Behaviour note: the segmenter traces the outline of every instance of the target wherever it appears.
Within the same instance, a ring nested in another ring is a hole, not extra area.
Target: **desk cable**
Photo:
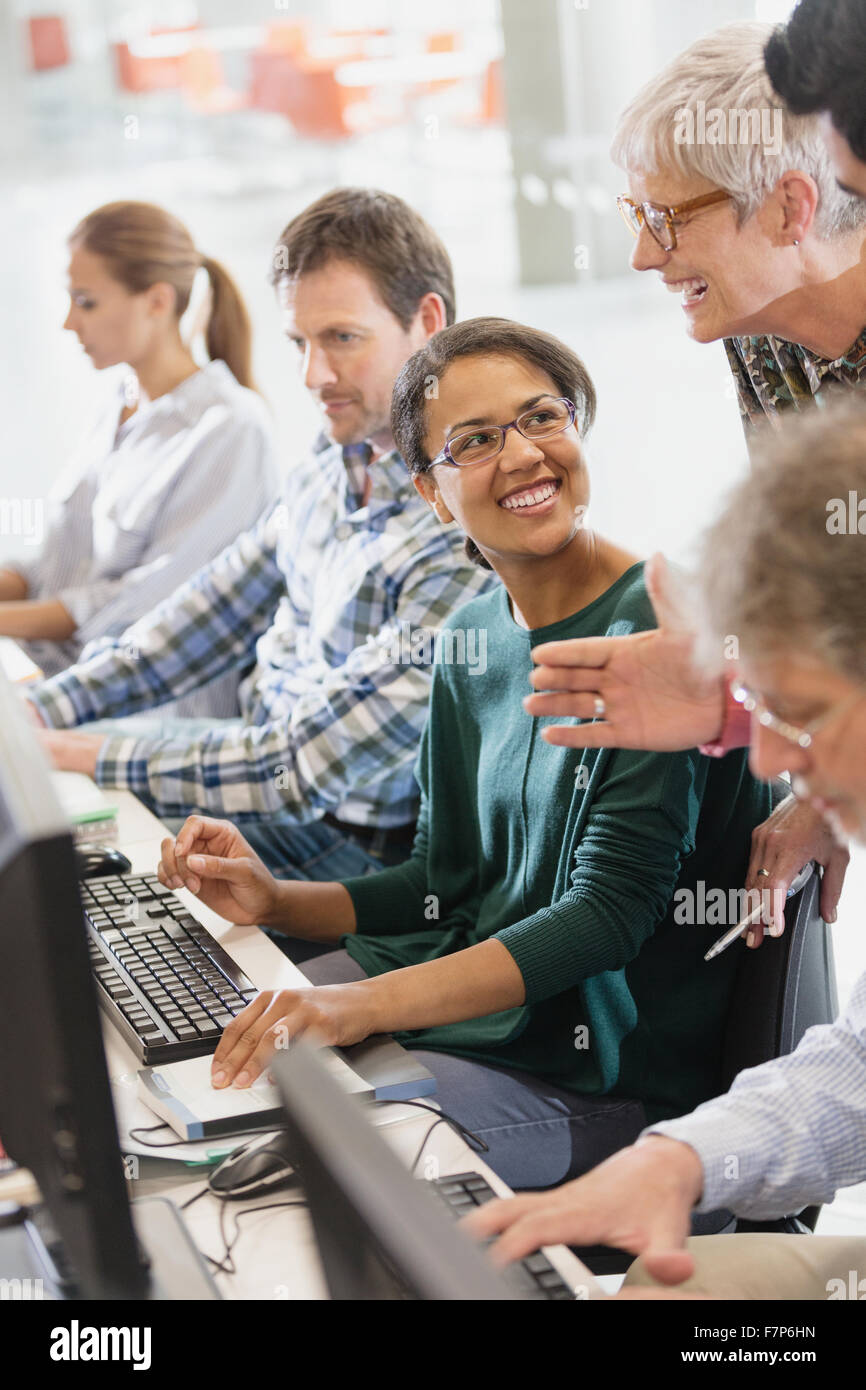
[[[157,1131],[173,1128],[166,1121],[152,1126],[144,1127],[138,1126],[129,1130],[129,1137],[138,1143],[145,1147],[156,1149],[177,1147],[190,1144],[202,1144],[203,1139],[182,1139],[178,1137],[172,1140],[161,1142],[156,1142],[140,1137]],[[272,1123],[266,1126],[245,1130],[244,1135],[250,1135],[270,1133],[279,1130],[280,1126]]]
[[[220,1202],[219,1213],[220,1236],[223,1243],[223,1254],[218,1260],[201,1251],[203,1256],[217,1273],[233,1276],[238,1272],[232,1254],[242,1233],[240,1229],[240,1222],[244,1217],[263,1211],[291,1207],[307,1207],[307,1201],[302,1198],[262,1204],[234,1211],[235,1229],[233,1236],[229,1239],[226,1230],[226,1216],[229,1205],[228,1199],[213,1191],[206,1183],[201,1189],[179,1206],[179,1210],[184,1210],[207,1194],[218,1198]]]
[[[203,1256],[217,1273],[232,1277],[238,1273],[233,1257],[233,1252],[241,1236],[240,1222],[245,1217],[262,1211],[293,1207],[306,1207],[308,1202],[304,1198],[263,1204],[234,1212],[235,1230],[230,1239],[226,1229],[226,1218],[230,1198],[215,1191],[206,1183],[180,1206],[183,1211],[208,1193],[220,1201],[219,1225],[223,1248],[223,1255],[218,1260],[202,1252]],[[426,1132],[409,1169],[410,1175],[414,1173],[432,1134],[439,1124],[446,1123],[461,1137],[478,1151],[489,1152],[489,1147],[483,1139],[454,1117],[426,1102],[418,1100],[386,1100],[379,1104],[402,1104],[425,1110],[436,1116]],[[147,1147],[158,1148],[174,1147],[174,1143],[181,1144],[201,1141],[176,1140],[165,1143],[155,1143],[139,1136],[171,1127],[166,1123],[130,1130],[130,1137]],[[261,1129],[245,1131],[245,1133],[266,1133],[275,1131],[272,1125]]]
[[[437,1117],[426,1133],[418,1153],[409,1170],[413,1172],[422,1155],[430,1136],[439,1123],[448,1123],[452,1129],[480,1152],[489,1152],[489,1147],[481,1137],[469,1129],[454,1117],[430,1104],[419,1100],[382,1100],[378,1104],[399,1104],[424,1109]],[[166,1121],[152,1126],[144,1127],[137,1126],[129,1131],[129,1137],[145,1147],[156,1149],[177,1147],[188,1144],[201,1144],[201,1139],[186,1140],[178,1138],[163,1142],[146,1139],[141,1136],[172,1128]],[[271,1124],[266,1126],[245,1130],[244,1135],[250,1135],[275,1132],[281,1128],[277,1125]]]
[[[456,1118],[426,1102],[418,1100],[387,1100],[379,1103],[388,1104],[403,1104],[426,1110],[437,1117],[426,1132],[414,1159],[409,1168],[410,1174],[414,1175],[417,1166],[423,1155],[430,1137],[438,1125],[444,1123],[448,1124],[456,1134],[480,1152],[489,1152],[489,1146],[479,1135],[472,1131]]]

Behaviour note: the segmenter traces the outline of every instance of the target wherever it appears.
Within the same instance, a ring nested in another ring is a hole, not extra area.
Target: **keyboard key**
[[[509,1267],[504,1276],[520,1297],[539,1300],[572,1301],[574,1296],[543,1252],[535,1252],[521,1261]],[[447,1205],[452,1214],[458,1218],[495,1197],[495,1192],[483,1176],[477,1173],[461,1173],[434,1180],[429,1184]]]
[[[490,1201],[497,1199],[497,1194],[493,1189],[489,1187],[482,1191],[473,1191],[473,1197],[478,1205],[482,1205]]]
[[[81,897],[89,927],[89,951],[103,1007],[121,1017],[137,1032],[139,1055],[149,1062],[210,1051],[223,1030],[259,991],[173,892],[152,875],[131,875],[101,879],[92,885],[81,885]],[[136,990],[130,988],[125,975],[135,982]]]

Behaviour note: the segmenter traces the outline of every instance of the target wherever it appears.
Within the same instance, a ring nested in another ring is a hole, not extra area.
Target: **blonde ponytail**
[[[201,264],[208,276],[211,288],[211,308],[205,332],[205,341],[210,359],[224,361],[240,384],[255,389],[252,377],[251,358],[252,333],[248,311],[233,279],[220,263],[208,257],[201,257]]]
[[[102,206],[83,218],[69,235],[70,246],[78,245],[105,260],[110,276],[133,293],[141,293],[160,281],[171,285],[176,295],[175,313],[179,321],[188,307],[197,269],[203,267],[210,281],[212,305],[205,329],[205,341],[210,358],[223,360],[241,385],[252,387],[251,360],[251,327],[247,310],[233,279],[219,263],[199,254],[186,227],[175,217],[157,205],[133,201],[119,201]]]

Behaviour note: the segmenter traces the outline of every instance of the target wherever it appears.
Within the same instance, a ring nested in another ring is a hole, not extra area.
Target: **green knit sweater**
[[[444,1051],[533,1073],[569,1090],[642,1100],[650,1122],[688,1111],[718,1090],[722,1038],[740,949],[733,948],[709,964],[701,958],[723,927],[676,923],[675,889],[740,889],[747,868],[751,830],[772,811],[772,790],[750,777],[744,750],[713,760],[694,750],[675,754],[555,748],[539,738],[543,724],[563,721],[533,719],[521,708],[532,666],[530,651],[539,641],[627,633],[656,626],[638,563],[589,606],[556,624],[529,632],[515,624],[501,586],[461,607],[448,626],[457,631],[486,632],[487,668],[436,662],[429,715],[416,771],[423,798],[413,852],[406,864],[345,882],[355,907],[358,932],[340,941],[369,975],[424,962],[495,937],[509,949],[525,980],[526,1004],[500,1013],[398,1036],[407,1045]],[[463,650],[459,637],[441,655]]]

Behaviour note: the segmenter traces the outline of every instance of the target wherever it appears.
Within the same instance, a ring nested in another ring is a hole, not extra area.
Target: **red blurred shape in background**
[[[32,71],[42,71],[64,66],[70,62],[70,52],[65,22],[62,16],[54,15],[30,16],[28,23],[31,67]]]

